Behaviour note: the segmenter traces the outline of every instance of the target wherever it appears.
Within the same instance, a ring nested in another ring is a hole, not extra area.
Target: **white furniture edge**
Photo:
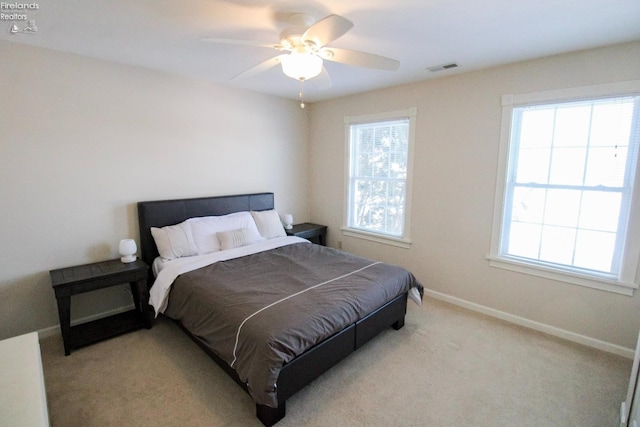
[[[37,333],[34,332],[0,341],[0,391],[0,425],[9,426],[33,427],[38,426],[49,426],[49,420],[40,347]]]

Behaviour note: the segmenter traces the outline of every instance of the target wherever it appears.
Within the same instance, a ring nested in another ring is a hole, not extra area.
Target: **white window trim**
[[[627,231],[627,238],[620,280],[614,280],[592,276],[588,276],[521,261],[514,257],[499,256],[500,238],[504,212],[504,201],[510,145],[512,112],[514,107],[536,103],[556,103],[587,98],[640,94],[640,80],[629,81],[525,94],[510,94],[502,96],[502,120],[492,228],[491,248],[487,258],[491,266],[556,280],[569,283],[612,292],[633,297],[634,290],[639,288],[640,278],[640,220],[630,221]],[[640,169],[635,177],[630,214],[630,218],[640,218]]]
[[[406,109],[381,113],[377,113],[355,116],[347,116],[344,118],[345,128],[345,161],[344,198],[343,225],[341,229],[344,236],[353,237],[404,248],[410,248],[412,242],[410,237],[411,215],[411,204],[413,173],[413,157],[415,141],[415,132],[417,111],[416,107]],[[385,234],[372,232],[349,227],[348,222],[349,198],[350,144],[350,125],[361,123],[375,122],[398,119],[409,118],[409,134],[407,158],[407,170],[405,204],[404,233],[401,237],[390,236]]]

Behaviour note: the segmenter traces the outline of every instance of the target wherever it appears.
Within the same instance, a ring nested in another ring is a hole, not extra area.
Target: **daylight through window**
[[[349,166],[348,171],[348,209],[346,221],[346,229],[399,239],[404,239],[407,234],[407,204],[408,178],[410,158],[409,153],[412,139],[411,124],[411,116],[405,116],[359,123],[347,120]]]
[[[631,246],[630,228],[634,186],[640,141],[639,121],[640,107],[640,96],[602,97],[566,102],[513,106],[511,110],[511,126],[499,241],[496,257],[533,265],[616,282],[620,281],[625,264],[625,249]]]

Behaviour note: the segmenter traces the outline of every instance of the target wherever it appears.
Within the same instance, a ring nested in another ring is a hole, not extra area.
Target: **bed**
[[[147,265],[153,265],[154,281],[150,283],[151,305],[156,315],[165,315],[175,320],[192,339],[254,399],[258,418],[266,427],[275,424],[285,416],[287,399],[386,328],[400,329],[404,324],[408,295],[418,302],[423,288],[411,273],[399,267],[377,262],[285,235],[281,225],[274,225],[274,193],[250,194],[142,202],[138,203],[141,255]],[[203,224],[217,224],[226,219],[256,221],[243,227],[217,232],[218,239],[210,239]],[[175,233],[169,240],[170,253],[161,237],[177,230],[185,237],[180,245]],[[198,251],[207,245],[214,245],[205,251]]]

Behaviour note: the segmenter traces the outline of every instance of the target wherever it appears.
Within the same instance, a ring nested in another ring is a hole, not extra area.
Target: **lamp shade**
[[[281,63],[284,74],[297,80],[307,80],[316,76],[321,73],[323,62],[321,58],[315,55],[308,53],[303,53],[291,52],[293,53],[281,56]]]
[[[290,229],[293,228],[293,215],[291,214],[284,214],[283,217],[283,221],[286,229]]]
[[[136,260],[135,254],[137,250],[136,242],[132,239],[122,239],[119,244],[119,252],[121,256],[121,262],[126,263],[132,262]]]

